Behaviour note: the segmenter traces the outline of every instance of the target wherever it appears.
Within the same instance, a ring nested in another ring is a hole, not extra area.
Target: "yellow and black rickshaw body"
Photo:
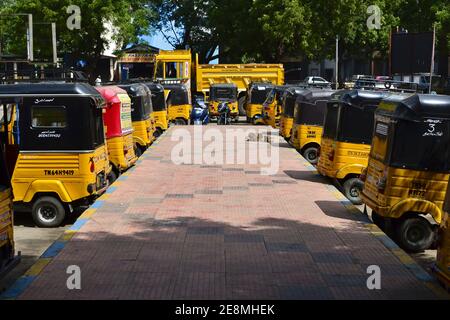
[[[10,137],[8,127],[9,123],[4,116],[1,122],[1,126],[7,128],[2,130],[0,140],[1,141],[0,148],[0,277],[10,270],[19,261],[20,257],[15,257],[15,249],[13,224],[13,199],[10,176],[5,154],[5,147],[9,142]],[[3,115],[12,113],[12,106],[3,105],[0,111]]]
[[[146,82],[145,85],[149,88],[151,92],[151,96],[155,126],[155,131],[154,136],[157,137],[163,133],[164,131],[168,129],[168,114],[164,92],[164,88],[161,84],[149,82]]]
[[[343,90],[335,93],[332,98],[327,104],[320,150],[320,155],[317,168],[319,173],[330,178],[335,179],[342,185],[345,196],[354,204],[362,204],[360,194],[364,183],[360,179],[360,175],[367,166],[373,133],[374,113],[381,100],[390,94],[384,91],[350,90],[351,91]]]
[[[246,112],[247,122],[255,125],[258,124],[264,124],[263,115],[263,105],[266,100],[268,95],[274,87],[274,85],[270,83],[251,83],[247,91],[246,108]]]
[[[167,94],[167,99],[166,97],[168,112],[168,119],[169,123],[173,123],[177,125],[185,125],[189,124],[191,111],[192,111],[192,105],[190,93],[188,88],[183,84],[163,84],[164,89]]]
[[[434,244],[436,227],[441,223],[444,215],[443,206],[450,174],[450,96],[417,94],[396,94],[383,100],[375,113],[375,128],[362,197],[365,204],[372,209],[372,220],[387,232],[392,234],[398,241],[402,247],[411,252],[418,252],[430,247]]]
[[[131,116],[133,131],[133,138],[136,156],[140,156],[150,145],[154,140],[155,126],[151,98],[151,93],[148,87],[143,84],[136,83],[130,84],[119,85],[120,88],[126,91],[131,100]]]
[[[279,128],[280,123],[280,119],[282,111],[282,100],[284,91],[290,86],[275,86],[269,93],[267,98],[263,105],[263,120],[266,125],[270,125],[273,128]]]
[[[294,110],[296,101],[298,96],[304,92],[309,92],[305,87],[291,87],[284,91],[282,99],[282,112],[280,118],[280,125],[279,134],[283,137],[288,141],[290,140],[294,119]]]
[[[22,209],[31,210],[35,223],[42,227],[54,227],[60,225],[67,213],[75,206],[88,203],[104,192],[108,186],[107,177],[112,168],[109,164],[103,124],[103,115],[104,101],[98,92],[88,84],[76,83],[37,83],[31,84],[0,85],[0,105],[12,104],[16,110],[16,138],[13,144],[6,144],[6,158],[14,164],[11,182],[14,196],[14,204]]]
[[[214,84],[210,86],[209,93],[209,100],[208,104],[209,110],[209,116],[214,118],[219,116],[219,107],[220,103],[227,103],[230,110],[230,116],[236,121],[239,115],[238,100],[238,89],[236,84],[232,83],[225,83],[223,84]]]
[[[447,193],[446,200],[444,204],[444,213],[438,233],[437,249],[436,262],[433,267],[433,270],[438,279],[447,290],[450,291],[450,188],[447,186]]]
[[[294,110],[294,122],[290,139],[290,144],[300,152],[306,160],[313,164],[317,163],[323,129],[323,124],[327,103],[335,91],[327,89],[316,89],[312,88],[309,90],[304,92],[297,97]]]

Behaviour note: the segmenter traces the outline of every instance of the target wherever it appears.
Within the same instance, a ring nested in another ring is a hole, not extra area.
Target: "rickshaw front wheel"
[[[57,199],[53,197],[49,196],[45,196],[37,199],[34,203],[32,209],[32,215],[33,219],[37,226],[47,228],[52,228],[60,226],[64,219],[66,214],[66,211],[62,203]]]
[[[434,242],[435,236],[434,231],[432,225],[424,218],[419,216],[407,218],[401,221],[397,229],[397,237],[400,244],[406,251],[414,253],[423,251],[430,248]]]
[[[364,184],[359,178],[351,178],[347,180],[346,180],[343,185],[344,193],[348,200],[349,200],[355,205],[360,205],[362,204],[362,200],[360,197]]]

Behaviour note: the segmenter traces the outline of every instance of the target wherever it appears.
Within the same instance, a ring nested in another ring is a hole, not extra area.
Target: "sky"
[[[162,34],[158,30],[158,32],[151,36],[145,36],[141,38],[146,41],[151,45],[160,49],[165,50],[170,50],[174,49],[171,44],[168,43]],[[218,59],[211,61],[210,64],[218,64]]]

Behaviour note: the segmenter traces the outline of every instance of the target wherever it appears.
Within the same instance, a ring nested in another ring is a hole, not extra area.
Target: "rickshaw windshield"
[[[267,97],[264,103],[267,104],[272,104],[274,102],[276,95],[276,90],[272,89],[274,90],[271,90],[267,96]]]
[[[252,89],[250,93],[250,103],[253,104],[263,104],[264,102],[267,98],[268,93],[271,88],[269,88],[262,86],[257,86]]]
[[[406,121],[398,121],[395,128],[392,149],[392,154],[390,158],[390,165],[414,170],[423,170],[441,172],[446,172],[450,171],[450,150],[448,147],[450,143],[450,121],[446,121],[433,119],[426,119],[420,122]]]
[[[286,96],[285,98],[283,111],[284,115],[288,116],[289,117],[294,117],[294,112],[296,97],[294,96]]]
[[[348,105],[342,109],[339,127],[338,131],[338,140],[346,142],[355,143],[371,144],[373,135],[374,121],[374,113],[376,106],[355,107]]]
[[[338,103],[335,103],[327,105],[327,108],[324,122],[323,135],[324,137],[332,139],[336,139],[338,129],[339,111],[339,105]]]
[[[6,123],[8,123],[9,124],[12,118],[13,106],[12,104],[8,104],[6,105],[7,109],[7,116]],[[0,124],[3,125],[5,120],[4,113],[4,105],[0,105]]]

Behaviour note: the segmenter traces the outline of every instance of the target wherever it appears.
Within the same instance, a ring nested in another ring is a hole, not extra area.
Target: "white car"
[[[306,84],[311,85],[322,85],[327,86],[332,84],[323,78],[315,76],[308,76],[304,81]]]

